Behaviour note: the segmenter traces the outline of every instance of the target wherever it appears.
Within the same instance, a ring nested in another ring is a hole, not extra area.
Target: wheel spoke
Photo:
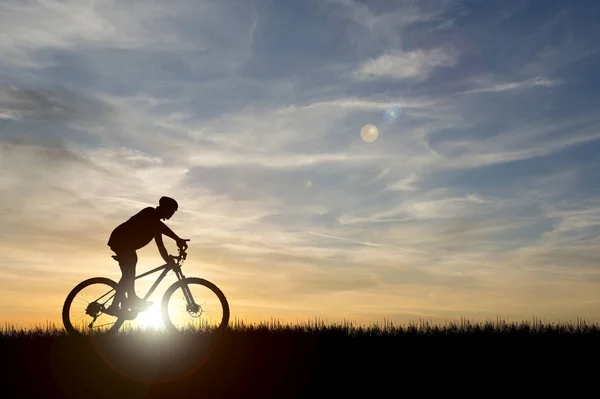
[[[114,322],[110,323],[106,323],[101,325],[91,327],[94,328],[98,328],[105,327],[110,325],[114,325],[116,323]]]
[[[76,297],[75,300],[84,304],[87,305],[90,303],[86,301],[82,298],[80,298]]]
[[[63,307],[63,323],[69,333],[81,334],[91,330],[105,332],[116,331],[123,322],[117,318],[109,315],[102,311],[102,306],[106,306],[113,296],[105,298],[108,294],[115,289],[117,283],[107,278],[98,277],[84,281],[74,288],[68,296]],[[87,327],[94,319],[92,327]],[[98,298],[90,302],[89,298]],[[97,317],[87,314],[88,311]],[[103,298],[106,301],[100,302]]]
[[[193,278],[189,278],[176,283],[167,290],[163,299],[163,318],[167,327],[171,330],[179,331],[188,329],[203,330],[216,328],[217,329],[222,329],[228,324],[229,316],[229,308],[225,297],[221,291],[211,283],[201,279]],[[192,312],[191,305],[197,306],[198,311]],[[184,289],[187,289],[189,296],[184,293]],[[186,298],[190,299],[193,303],[188,303]],[[181,292],[175,295],[175,291]]]

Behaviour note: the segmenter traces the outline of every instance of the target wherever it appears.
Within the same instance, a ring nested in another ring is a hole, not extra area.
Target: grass
[[[433,324],[423,320],[418,323],[400,324],[385,321],[381,324],[375,323],[368,325],[355,324],[351,322],[328,323],[319,319],[297,324],[282,323],[275,320],[264,322],[247,324],[239,321],[234,322],[231,328],[232,332],[259,332],[282,333],[329,334],[345,335],[353,337],[368,337],[372,336],[395,337],[418,336],[462,336],[485,335],[579,335],[600,334],[600,324],[579,319],[575,322],[555,323],[545,323],[535,319],[531,321],[509,322],[499,319],[495,321],[474,322],[464,318],[457,322],[453,321],[442,324]]]
[[[347,321],[332,323],[318,319],[292,324],[273,319],[254,323],[234,319],[219,340],[210,340],[203,331],[188,331],[180,336],[149,328],[127,331],[115,337],[86,336],[76,337],[68,335],[60,325],[47,323],[24,329],[6,323],[0,330],[0,351],[3,357],[0,386],[17,385],[22,397],[118,397],[136,398],[183,397],[305,397],[344,396],[355,397],[358,389],[368,389],[371,396],[384,394],[390,390],[419,385],[429,390],[452,378],[464,382],[493,378],[493,383],[512,381],[526,375],[529,385],[547,385],[553,373],[560,372],[560,381],[565,381],[570,373],[577,373],[578,380],[583,382],[589,361],[598,357],[595,342],[600,336],[600,325],[580,319],[574,322],[548,323],[538,320],[511,322],[504,320],[477,322],[465,319],[437,325],[424,320],[415,323],[399,324],[386,321],[367,325]],[[544,380],[536,381],[536,375],[542,375]]]
[[[463,319],[456,321],[450,321],[443,324],[433,324],[426,320],[405,324],[400,324],[384,320],[384,323],[360,324],[349,321],[327,323],[327,321],[318,319],[301,322],[295,324],[282,322],[274,319],[251,323],[241,320],[232,320],[227,329],[226,334],[274,334],[281,335],[292,334],[358,337],[436,337],[513,336],[579,336],[600,335],[600,323],[589,322],[583,319],[559,323],[552,322],[548,323],[535,318],[531,321],[508,322],[502,319],[479,322]],[[7,322],[0,330],[0,339],[54,337],[67,335],[63,327],[50,322],[23,329]],[[161,330],[150,328],[142,328],[133,330],[125,330],[123,334],[149,334],[157,335],[168,334]],[[187,334],[201,333],[201,331],[187,331]]]

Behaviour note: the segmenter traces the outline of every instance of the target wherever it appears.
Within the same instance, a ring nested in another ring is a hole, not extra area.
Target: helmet
[[[164,208],[171,209],[175,211],[178,209],[178,204],[174,199],[169,197],[164,196],[160,198],[159,202],[159,206],[163,207]]]

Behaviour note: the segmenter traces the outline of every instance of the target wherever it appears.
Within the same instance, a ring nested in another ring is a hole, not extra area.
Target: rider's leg
[[[114,251],[117,253],[117,257],[122,274],[120,281],[118,283],[113,301],[109,309],[112,310],[119,310],[119,305],[123,305],[126,300],[125,294],[131,291],[131,286],[134,282],[135,274],[135,266],[137,262],[137,254],[133,251],[120,252]]]
[[[120,265],[122,273],[122,278],[118,285],[121,285],[123,298],[126,293],[127,295],[127,300],[129,300],[136,297],[135,292],[135,270],[137,262],[137,255],[134,250],[125,254],[120,256]]]
[[[147,307],[153,304],[137,296],[135,292],[135,281],[137,258],[138,257],[134,250],[126,255],[120,265],[121,265],[122,275],[123,293],[127,293],[127,301],[128,303],[138,307]]]
[[[125,298],[125,292],[124,281],[123,277],[122,277],[117,286],[115,295],[112,303],[111,306],[112,307],[118,308],[120,304],[124,302]]]

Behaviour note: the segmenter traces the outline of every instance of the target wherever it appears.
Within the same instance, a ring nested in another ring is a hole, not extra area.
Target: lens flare
[[[378,130],[376,126],[371,124],[367,124],[362,127],[360,134],[361,134],[361,138],[366,142],[372,142],[376,140],[379,134]]]
[[[396,107],[390,107],[383,111],[383,116],[382,114],[383,120],[387,123],[392,123],[399,119],[400,115],[401,117],[401,112],[400,108]]]

